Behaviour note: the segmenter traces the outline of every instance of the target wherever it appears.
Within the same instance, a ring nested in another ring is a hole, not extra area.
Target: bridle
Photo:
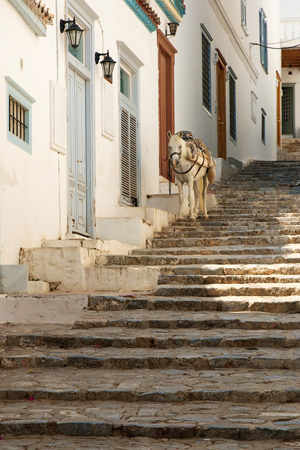
[[[175,169],[171,163],[171,160],[174,154],[179,156],[179,162],[181,158],[181,153],[177,152],[173,152],[173,153],[169,155],[169,157],[165,160],[169,159],[169,164],[173,171],[178,174],[183,175],[188,173],[193,169],[197,162],[198,158],[195,159],[195,160],[189,169],[183,172],[179,172]],[[202,154],[202,160],[203,160],[201,165],[199,165],[199,167],[196,173],[193,178],[195,178],[198,174],[199,172],[202,168],[204,164],[205,159],[203,154],[203,150],[201,148],[200,150]]]

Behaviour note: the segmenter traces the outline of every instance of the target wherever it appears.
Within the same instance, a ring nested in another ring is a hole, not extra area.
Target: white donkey
[[[203,204],[203,217],[208,218],[206,203],[207,191],[208,184],[214,182],[215,172],[215,166],[216,162],[212,159],[209,151],[202,141],[194,141],[190,142],[182,139],[182,132],[173,135],[168,130],[168,134],[169,141],[168,145],[169,159],[171,167],[175,173],[175,177],[178,185],[180,206],[179,218],[183,218],[183,203],[184,199],[183,190],[183,184],[188,183],[188,197],[190,209],[190,218],[195,220],[200,211],[200,199],[199,180],[203,178],[203,188],[202,192]],[[196,147],[195,142],[200,143],[201,151]]]

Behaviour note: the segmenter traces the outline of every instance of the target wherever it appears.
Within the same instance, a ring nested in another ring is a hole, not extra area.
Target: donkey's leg
[[[199,180],[197,180],[193,182],[193,185],[195,197],[195,212],[196,218],[199,214],[200,208],[200,195],[199,184]]]
[[[203,217],[207,219],[208,217],[206,204],[207,194],[207,188],[209,183],[208,180],[207,174],[205,174],[205,176],[203,178],[203,189],[202,193],[203,203]]]
[[[178,179],[177,178],[177,183],[179,194],[179,218],[183,218],[183,207],[184,199],[183,190],[183,186],[182,182]]]
[[[190,209],[190,218],[194,220],[196,219],[195,210],[195,203],[194,186],[194,182],[193,177],[189,177],[191,178],[188,178],[188,190]]]

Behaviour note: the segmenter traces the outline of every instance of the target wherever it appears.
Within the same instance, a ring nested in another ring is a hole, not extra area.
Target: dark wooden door
[[[293,135],[294,133],[294,124],[293,109],[294,111],[293,102],[293,87],[289,86],[287,87],[283,87],[282,106],[282,134]]]
[[[159,174],[168,179],[169,173],[168,150],[168,142],[167,133],[169,129],[174,134],[174,116],[174,67],[176,50],[170,42],[159,29],[157,34],[158,40],[158,48],[159,78],[159,137],[160,135],[159,144]],[[172,180],[174,180],[174,176],[172,174]]]
[[[218,156],[226,160],[227,156],[226,149],[226,66],[219,56],[219,60],[217,64],[217,106],[218,128]]]

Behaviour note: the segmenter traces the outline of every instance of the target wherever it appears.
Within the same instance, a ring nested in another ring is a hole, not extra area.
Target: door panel
[[[226,83],[226,67],[223,63],[220,57],[217,66],[217,104],[218,126],[218,156],[226,160],[227,156],[226,147]]]
[[[293,87],[283,87],[282,106],[282,134],[294,135],[293,116]]]
[[[77,232],[86,234],[86,218],[87,214],[86,195],[87,193],[86,178],[86,91],[85,80],[73,70],[69,68],[68,79],[68,157],[69,179],[69,216],[72,221],[72,228],[68,232]]]

